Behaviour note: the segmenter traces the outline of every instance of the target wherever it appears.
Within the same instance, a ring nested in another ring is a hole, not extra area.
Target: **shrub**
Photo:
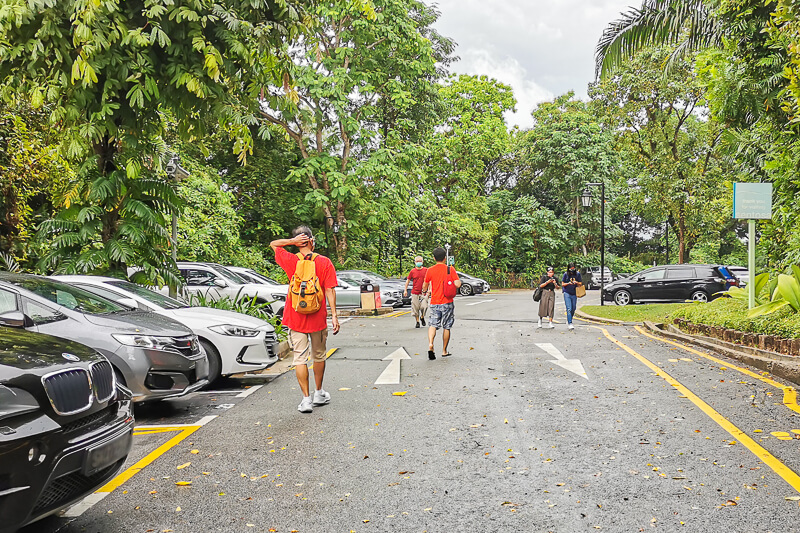
[[[281,319],[273,314],[270,303],[264,302],[258,302],[256,297],[250,297],[241,294],[241,289],[233,299],[227,296],[217,300],[212,299],[203,293],[189,294],[189,302],[190,306],[205,307],[226,310],[246,314],[260,319],[270,323],[274,328],[279,341],[286,340],[288,334],[283,327],[281,323]]]
[[[695,324],[703,324],[711,326],[719,326],[748,333],[778,336],[784,338],[800,338],[800,314],[785,308],[770,314],[748,318],[747,301],[741,299],[725,298],[720,298],[708,303],[696,303],[679,308],[676,312],[671,315],[672,318],[683,318]]]

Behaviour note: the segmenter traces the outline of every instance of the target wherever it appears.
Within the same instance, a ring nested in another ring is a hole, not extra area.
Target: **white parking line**
[[[197,394],[207,394],[211,395],[224,394],[236,394],[240,392],[239,390],[225,390],[223,391],[198,391]]]
[[[181,424],[171,424],[149,425],[141,425],[135,426],[135,430],[144,429],[169,428],[193,427],[198,426],[203,426],[218,417],[215,415],[210,415],[202,418],[195,423]]]
[[[262,385],[255,385],[244,391],[243,391],[235,396],[235,398],[245,398],[252,394],[262,387],[264,386]]]
[[[495,301],[497,299],[490,299],[486,300],[482,300],[480,301],[467,304],[466,305],[470,306],[479,305],[481,304]]]

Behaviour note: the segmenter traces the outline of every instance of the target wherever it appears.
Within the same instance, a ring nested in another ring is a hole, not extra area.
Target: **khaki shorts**
[[[307,364],[309,360],[309,350],[311,353],[311,359],[314,363],[325,361],[327,349],[326,347],[328,332],[327,328],[323,330],[311,333],[306,333],[289,330],[288,340],[293,352],[293,365]]]

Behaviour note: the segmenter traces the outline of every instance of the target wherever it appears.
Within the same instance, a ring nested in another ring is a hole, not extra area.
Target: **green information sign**
[[[772,218],[772,183],[733,183],[733,219],[747,219],[752,220]]]

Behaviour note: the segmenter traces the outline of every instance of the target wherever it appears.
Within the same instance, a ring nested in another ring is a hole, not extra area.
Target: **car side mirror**
[[[0,315],[0,326],[20,328],[25,328],[34,326],[33,320],[25,314],[19,311],[13,311]]]
[[[124,306],[129,307],[133,309],[138,309],[139,307],[139,303],[135,300],[132,298],[125,297],[117,300],[115,301],[118,303]]]
[[[228,283],[223,279],[219,278],[214,278],[213,283],[214,285],[220,288],[224,288],[228,287]]]

